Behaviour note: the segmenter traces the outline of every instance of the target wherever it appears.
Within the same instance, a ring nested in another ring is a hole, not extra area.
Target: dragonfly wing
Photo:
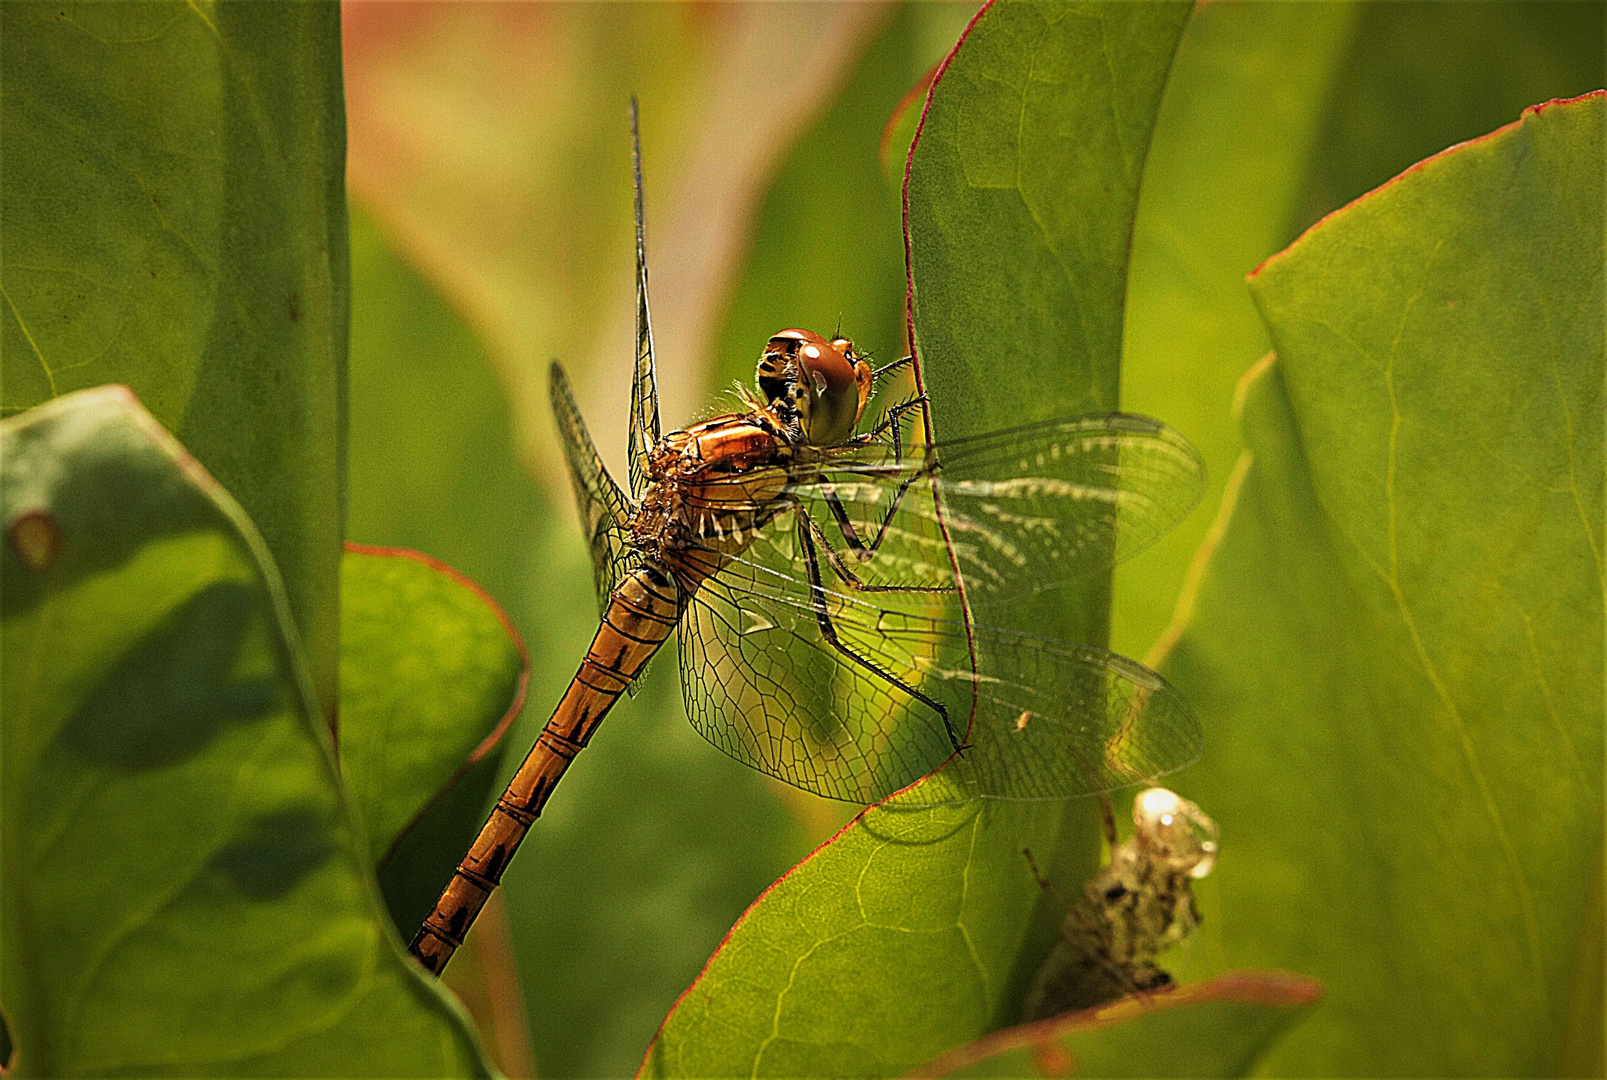
[[[637,101],[633,95],[630,107],[633,153],[633,166],[637,308],[636,313],[636,359],[632,385],[629,439],[629,476],[632,498],[640,499],[648,484],[648,454],[660,439],[660,429],[656,376],[648,296],[641,155]]]
[[[698,731],[732,757],[819,795],[859,802],[874,801],[908,785],[947,761],[948,784],[916,788],[904,798],[919,804],[925,791],[938,803],[973,797],[1049,799],[1099,792],[1153,779],[1186,765],[1199,754],[1199,725],[1175,691],[1151,670],[1105,650],[965,623],[953,594],[855,592],[823,569],[820,587],[794,573],[808,561],[795,523],[781,520],[695,594],[682,621],[681,663],[688,714]],[[967,748],[955,756],[952,728]]]
[[[1027,595],[1045,592],[1103,571],[1145,549],[1195,507],[1204,489],[1204,466],[1196,450],[1177,432],[1153,419],[1125,414],[1103,414],[1063,419],[931,446],[903,446],[898,453],[886,442],[844,447],[790,488],[817,520],[836,520],[848,547],[851,532],[869,546],[877,536],[883,537],[871,561],[891,569],[905,562],[941,576],[951,550],[968,590]]]
[[[823,638],[807,584],[791,579],[770,564],[787,565],[786,557],[761,560],[755,556],[728,566],[694,592],[680,623],[680,662],[687,715],[696,730],[726,754],[788,783],[826,797],[869,804],[910,783],[943,763],[954,750],[940,714],[925,706],[913,710],[906,696],[892,694],[886,680],[851,662]],[[897,652],[880,658],[889,675],[909,677],[913,659]],[[785,543],[790,520],[769,537]]]
[[[592,557],[599,612],[606,611],[610,595],[635,563],[635,551],[626,528],[632,505],[608,473],[594,446],[574,399],[568,380],[561,366],[555,362],[551,368],[551,400],[555,418],[562,436],[577,505]]]

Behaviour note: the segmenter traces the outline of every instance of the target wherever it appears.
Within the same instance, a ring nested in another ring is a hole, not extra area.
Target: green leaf
[[[1116,406],[1127,261],[1141,173],[1171,57],[1188,15],[1188,4],[998,4],[979,19],[934,88],[914,154],[908,185],[915,333],[940,438],[953,438],[1074,412],[1109,410]]]
[[[524,644],[501,609],[478,586],[442,563],[410,550],[349,546],[344,557],[340,732],[340,766],[368,837],[370,859],[381,868],[381,883],[398,932],[410,936],[428,913],[450,873],[480,827],[501,756],[501,739],[522,710],[530,670]]]
[[[1268,1060],[1272,1074],[1536,1075],[1593,1067],[1557,1051],[1601,1030],[1600,953],[1587,947],[1602,871],[1603,669],[1603,125],[1607,94],[1527,111],[1521,122],[1431,159],[1320,224],[1251,279],[1280,358],[1248,388],[1244,431],[1253,459],[1189,627],[1164,670],[1202,713],[1209,754],[1177,784],[1221,823],[1225,853],[1214,876],[1207,946],[1231,964],[1292,966],[1324,980],[1328,1003]]]
[[[1040,894],[1020,852],[1024,845],[1040,856],[1057,848],[1061,821],[1028,803],[975,802],[959,808],[908,810],[895,805],[870,808],[835,838],[775,884],[746,914],[668,1019],[647,1059],[646,1073],[655,1076],[894,1076],[948,1048],[1017,1018],[1032,960],[1021,955],[1042,921],[1033,910]]]
[[[0,409],[10,414],[75,389],[111,382],[126,383],[243,505],[256,522],[281,569],[319,703],[332,717],[336,695],[347,318],[345,151],[338,8],[334,3],[235,4],[201,0],[183,5],[14,3],[0,4],[5,138],[0,225],[5,241]]]
[[[1295,237],[1303,185],[1357,14],[1348,4],[1213,3],[1198,8],[1183,35],[1162,102],[1134,224],[1122,371],[1122,408],[1162,418],[1189,437],[1206,461],[1209,486],[1203,506],[1216,506],[1243,444],[1229,406],[1239,377],[1270,348],[1270,340],[1244,284],[1244,276]],[[1210,513],[1197,513],[1115,574],[1111,647],[1142,657],[1167,627],[1188,566],[1211,521]]]
[[[1268,1048],[1320,1000],[1323,987],[1314,981],[1282,972],[1236,972],[1211,980],[993,1033],[936,1059],[908,1076],[914,1078],[1060,1076],[1075,1074],[1100,1077],[1236,1077],[1248,1075]]]
[[[1127,243],[1142,161],[1173,49],[1190,5],[1043,5],[997,4],[978,17],[935,85],[908,184],[916,328],[941,436],[1109,406],[1115,401]],[[1025,846],[1066,881],[1087,875],[1099,851],[1093,803],[976,803],[911,811],[896,800],[868,811],[755,903],[667,1020],[643,1068],[650,1075],[896,1075],[947,1048],[1017,1020],[1027,983],[1064,915],[1036,884],[1021,853]],[[1055,610],[1035,626],[1096,643],[1104,638],[1104,606],[1092,611]],[[1078,147],[1097,147],[1069,168]],[[1024,621],[1043,616],[1023,609],[1012,616]]]
[[[0,987],[17,1046],[15,1066],[23,1074],[485,1075],[483,1060],[459,1010],[403,954],[378,902],[360,830],[346,803],[272,558],[242,509],[122,387],[74,393],[2,423],[4,519],[0,653],[4,666],[3,943]]]

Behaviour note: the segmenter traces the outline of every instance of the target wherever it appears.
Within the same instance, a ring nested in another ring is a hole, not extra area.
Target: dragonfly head
[[[805,441],[813,446],[830,445],[844,441],[852,434],[864,410],[872,384],[871,369],[847,338],[826,339],[811,331],[788,328],[771,337],[759,361],[756,374],[758,386],[769,406],[795,415]]]

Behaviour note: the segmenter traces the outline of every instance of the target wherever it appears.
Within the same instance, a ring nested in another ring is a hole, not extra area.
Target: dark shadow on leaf
[[[252,900],[264,901],[281,899],[330,857],[335,848],[329,816],[317,809],[304,807],[285,810],[259,817],[248,825],[244,836],[219,850],[209,862],[209,869],[219,874],[239,893]]]
[[[242,582],[219,582],[200,590],[130,650],[63,728],[58,738],[66,749],[95,765],[141,771],[171,765],[198,753],[229,724],[254,719],[272,709],[280,698],[274,676],[248,681],[234,681],[230,672],[259,602],[254,587]]]

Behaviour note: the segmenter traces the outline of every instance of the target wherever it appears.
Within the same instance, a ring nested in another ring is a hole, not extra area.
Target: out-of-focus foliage
[[[1580,1075],[1603,1014],[1600,973],[1599,900],[1602,870],[1603,666],[1603,133],[1607,95],[1528,112],[1521,123],[1431,160],[1317,226],[1251,282],[1280,358],[1249,386],[1243,422],[1253,461],[1189,627],[1164,668],[1200,708],[1212,750],[1177,786],[1219,818],[1228,852],[1217,871],[1215,943],[1230,964],[1285,963],[1328,984],[1326,1005],[1269,1060],[1274,1073]]]
[[[546,400],[547,364],[564,360],[606,461],[621,466],[623,448],[632,328],[630,153],[625,104],[633,93],[641,98],[650,253],[665,420],[676,427],[706,405],[706,380],[728,291],[753,210],[789,140],[846,74],[881,15],[870,5],[460,4],[396,6],[351,4],[345,10],[352,189],[407,254],[474,325],[509,394],[519,452],[554,493],[569,499]]]
[[[1144,656],[1169,623],[1189,561],[1204,537],[1243,442],[1229,412],[1234,388],[1245,369],[1269,349],[1269,337],[1244,285],[1244,275],[1296,235],[1293,226],[1310,160],[1356,20],[1356,8],[1346,4],[1299,4],[1222,0],[1196,9],[1182,40],[1163,100],[1134,225],[1124,334],[1121,396],[1122,408],[1163,418],[1191,439],[1207,463],[1206,508],[1116,573],[1111,646],[1130,655]]]
[[[938,83],[913,160],[910,187],[916,336],[945,435],[1016,409],[1017,420],[1092,410],[1115,399],[1121,323],[1109,319],[1069,354],[1057,347],[1067,333],[1020,336],[1022,319],[1078,325],[1077,313],[1062,306],[1071,291],[1119,299],[1126,274],[1126,232],[1138,194],[1137,180],[1171,56],[1189,5],[1007,5],[996,6],[976,21]],[[873,809],[798,867],[751,909],[666,1022],[644,1067],[647,1075],[895,1075],[951,1046],[1018,1019],[1025,987],[1061,920],[1020,853],[1030,847],[1070,880],[1085,875],[1098,849],[1089,803],[981,802],[916,810],[895,799]],[[1040,633],[1068,627],[1083,641],[1103,638],[1103,606],[1043,623],[1026,610],[994,613]],[[1043,206],[1056,222],[1098,221],[1094,234],[1040,233],[1031,214]],[[1132,150],[1088,157],[1084,174],[1073,178],[1066,161],[1082,144]],[[1051,362],[1060,366],[1022,411],[1022,380]],[[1018,257],[1034,272],[986,274],[979,267],[1009,268]],[[941,399],[935,386],[959,384],[966,392]],[[1087,85],[1088,70],[1122,72]]]
[[[244,512],[123,388],[84,390],[3,422],[0,434],[7,541],[0,555],[3,673],[3,942],[0,981],[21,1075],[485,1075],[485,1066],[462,1014],[403,954],[375,889],[363,835],[344,795],[272,558]]]
[[[1383,183],[1415,162],[1510,122],[1520,109],[1554,98],[1574,97],[1607,83],[1607,8],[1590,0],[1500,0],[1488,3],[1443,5],[1432,0],[1354,4],[1355,20],[1351,41],[1324,111],[1324,126],[1306,176],[1299,216],[1291,222],[1290,237],[1326,214]]]
[[[327,716],[335,704],[347,324],[346,220],[343,181],[345,150],[337,12],[329,5],[63,5],[23,2],[0,5],[5,150],[0,178],[0,232],[4,237],[3,411],[9,414],[77,388],[112,382],[126,383],[246,507],[281,567],[318,698]]]

